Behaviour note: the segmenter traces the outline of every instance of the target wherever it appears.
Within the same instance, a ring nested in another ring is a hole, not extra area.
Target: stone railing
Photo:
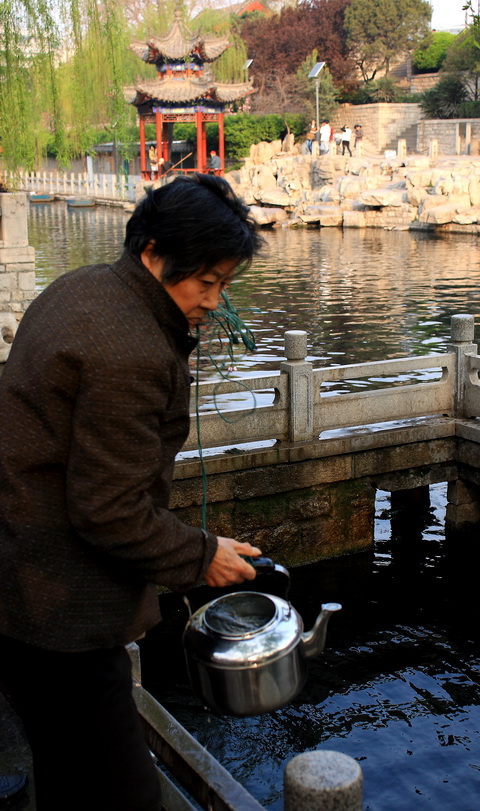
[[[195,395],[201,405],[199,439],[196,421],[192,421],[192,428],[184,450],[225,446],[267,440],[295,442],[314,440],[324,431],[431,416],[480,417],[480,384],[478,378],[480,363],[476,344],[472,343],[474,331],[473,315],[454,315],[451,324],[451,344],[447,353],[314,369],[311,363],[305,360],[307,352],[307,332],[291,331],[285,333],[285,359],[278,374],[203,383],[198,384]],[[329,393],[327,388],[350,381],[350,387],[363,386],[360,391],[339,394]],[[375,387],[368,390],[358,381],[366,379]],[[228,395],[235,395],[235,407],[228,407]],[[245,411],[239,410],[238,397],[245,399]],[[429,377],[424,383],[419,375]],[[222,410],[219,404],[220,396],[224,404]]]

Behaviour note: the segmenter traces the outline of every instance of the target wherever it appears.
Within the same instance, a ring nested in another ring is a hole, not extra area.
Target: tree
[[[468,92],[462,79],[453,75],[444,75],[434,87],[420,95],[419,102],[427,118],[436,118],[447,119],[460,117],[461,105],[468,100]]]
[[[350,91],[358,86],[355,63],[350,48],[347,43],[347,31],[345,25],[345,14],[351,0],[303,0],[298,7],[301,12],[305,10],[308,14],[307,18],[314,35],[313,47],[317,50],[319,60],[326,62],[336,87],[345,91]]]
[[[391,62],[395,58],[412,51],[420,40],[426,36],[431,17],[432,9],[428,0],[381,0],[353,0],[345,12],[345,24],[348,34],[347,42],[355,54],[355,61],[365,81],[372,80],[379,69],[384,69],[388,76]]]
[[[452,77],[464,86],[466,93],[465,103],[478,102],[480,94],[479,89],[480,67],[480,16],[473,11],[471,3],[467,3],[464,9],[471,12],[471,22],[454,40],[445,57],[442,67],[442,73]],[[459,114],[463,113],[464,108],[460,108]],[[470,113],[477,116],[479,112]],[[467,118],[468,113],[464,112]]]
[[[316,48],[304,61],[297,70],[296,77],[298,85],[299,96],[305,100],[306,109],[309,119],[316,119],[316,102],[317,98],[316,81],[307,77],[315,64],[320,60]],[[326,65],[321,72],[318,81],[318,98],[319,120],[333,118],[336,109],[338,105],[337,98],[339,93],[335,88],[332,76]]]
[[[449,50],[456,40],[456,35],[445,31],[432,32],[423,40],[419,44],[412,57],[412,63],[415,69],[420,72],[425,71],[436,71],[441,68]]]
[[[63,0],[60,5],[53,0],[5,0],[0,5],[0,134],[4,165],[13,170],[20,166],[33,170],[49,146],[58,157],[61,164],[67,165],[71,157],[84,154],[92,144],[90,134],[95,124],[109,122],[117,140],[124,144],[128,122],[134,115],[124,100],[123,85],[127,84],[134,58],[128,51],[125,23],[115,0]]]
[[[301,98],[303,91],[299,88],[297,72],[301,65],[316,48],[320,61],[326,61],[333,80],[339,87],[349,89],[357,83],[354,74],[354,63],[350,57],[346,42],[346,33],[343,22],[345,9],[350,0],[304,0],[296,7],[284,7],[280,13],[269,18],[259,18],[245,21],[240,32],[246,44],[248,56],[254,59],[251,72],[259,91],[255,99],[255,108],[267,111],[300,110],[305,101]]]

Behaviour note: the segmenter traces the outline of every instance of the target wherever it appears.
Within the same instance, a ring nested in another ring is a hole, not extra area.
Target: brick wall
[[[332,123],[336,131],[346,124],[352,127],[356,124],[362,124],[365,138],[377,153],[382,153],[391,141],[402,137],[405,130],[419,122],[422,116],[420,105],[415,103],[378,103],[374,104],[358,105],[344,104],[339,106]]]
[[[438,142],[438,154],[442,155],[473,154],[478,154],[478,145],[480,141],[480,119],[462,119],[432,120],[424,119],[417,124],[417,152],[427,152],[430,141],[435,138]]]

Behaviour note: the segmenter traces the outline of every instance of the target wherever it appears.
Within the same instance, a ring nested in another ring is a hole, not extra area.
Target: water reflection
[[[316,366],[357,362],[384,358],[444,351],[449,337],[450,318],[454,313],[467,312],[480,318],[480,264],[477,238],[473,235],[447,235],[440,237],[420,232],[349,229],[301,229],[266,232],[267,249],[249,271],[234,281],[231,292],[234,304],[257,339],[257,352],[247,356],[237,347],[234,362],[239,372],[276,370],[283,355],[283,335],[286,329],[306,329],[309,357]],[[89,262],[114,260],[120,253],[129,214],[122,209],[103,207],[82,210],[69,209],[62,202],[31,208],[29,222],[30,243],[36,248],[38,290],[65,271]]]
[[[185,672],[178,639],[167,647],[171,655],[171,670],[168,678],[158,668],[159,640],[168,639],[174,625],[172,609],[166,614],[173,623],[146,641],[144,649],[144,680],[146,685],[219,761],[253,794],[263,807],[276,811],[283,809],[282,786],[284,765],[299,752],[323,748],[345,752],[360,762],[365,778],[365,809],[372,811],[418,811],[432,807],[460,811],[476,811],[480,774],[480,658],[478,646],[476,585],[479,554],[477,545],[451,550],[443,539],[445,485],[432,486],[432,507],[425,509],[420,534],[411,538],[406,524],[398,524],[394,536],[390,530],[395,518],[386,492],[378,494],[375,551],[291,570],[290,599],[310,628],[322,602],[339,599],[344,609],[330,622],[327,643],[323,655],[310,660],[307,682],[301,693],[285,707],[275,712],[249,718],[220,717],[204,708],[193,696]],[[257,585],[258,591],[269,591],[266,575]]]

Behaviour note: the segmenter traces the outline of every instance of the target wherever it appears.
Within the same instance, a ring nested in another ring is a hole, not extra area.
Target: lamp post
[[[248,70],[251,65],[253,61],[253,59],[247,59],[243,65],[242,68],[243,71],[245,71],[245,77],[247,81],[248,79]]]
[[[308,75],[308,78],[314,78],[316,87],[316,123],[318,128],[319,122],[319,78],[320,74],[326,62],[317,62]]]

